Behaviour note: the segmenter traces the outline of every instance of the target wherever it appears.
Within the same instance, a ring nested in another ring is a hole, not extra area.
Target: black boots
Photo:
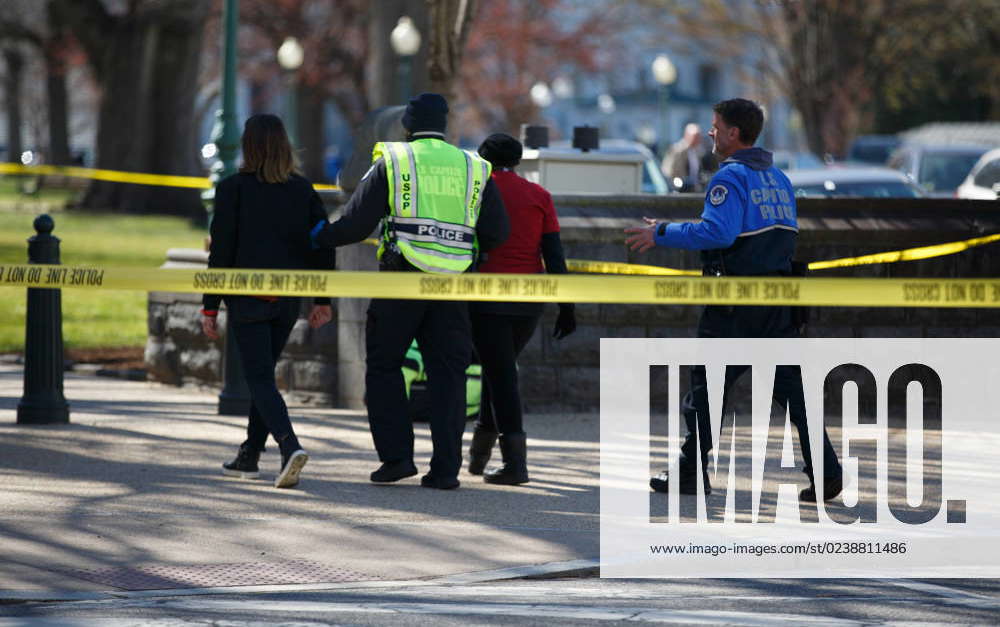
[[[250,445],[249,442],[244,442],[240,447],[236,457],[233,461],[222,464],[224,476],[238,477],[245,479],[257,479],[259,476],[259,471],[258,464],[261,450]]]
[[[496,443],[498,436],[497,432],[492,432],[478,427],[473,431],[472,441],[469,450],[469,456],[468,473],[475,475],[482,475],[491,456],[493,447]]]
[[[824,478],[823,500],[827,501],[831,500],[840,494],[843,489],[843,482],[841,474]],[[807,473],[810,479],[810,486],[800,491],[799,498],[802,502],[817,502],[816,486],[811,473]]]
[[[692,473],[685,474],[682,469],[679,478],[679,485],[678,494],[691,495],[698,494],[696,474]],[[661,493],[669,493],[669,472],[665,470],[651,478],[649,484],[654,491]],[[711,485],[707,473],[703,473],[703,491],[705,495],[711,494]]]
[[[678,486],[678,494],[689,495],[698,494],[697,483],[697,467],[682,455],[679,461]],[[665,470],[651,478],[649,484],[654,491],[661,493],[669,493],[669,472]],[[711,494],[711,485],[707,471],[707,460],[702,463],[702,473],[703,491],[705,495]]]
[[[436,477],[429,473],[421,477],[421,486],[427,488],[432,488],[444,490],[450,490],[458,488],[460,485],[460,481],[456,478],[450,478],[444,479]]]
[[[509,485],[516,485],[527,483],[529,479],[526,464],[526,433],[513,433],[500,435],[499,440],[503,463],[499,468],[485,472],[484,479],[486,483]]]
[[[390,483],[398,481],[402,479],[416,475],[418,471],[412,460],[403,460],[405,461],[387,462],[383,463],[379,468],[371,473],[370,480],[375,483]]]

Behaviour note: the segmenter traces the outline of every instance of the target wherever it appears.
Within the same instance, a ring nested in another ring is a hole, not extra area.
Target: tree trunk
[[[317,182],[325,180],[324,165],[325,149],[326,144],[325,139],[324,111],[325,99],[322,86],[314,86],[300,83],[296,87],[298,91],[297,103],[298,107],[297,115],[299,135],[297,148],[302,169],[305,176],[312,181]]]
[[[23,150],[21,130],[22,123],[21,108],[21,95],[23,64],[23,57],[18,50],[10,48],[3,52],[6,63],[7,71],[5,83],[7,118],[7,146],[8,162],[20,163],[21,154]]]
[[[62,62],[58,60],[56,69],[49,65],[46,78],[47,90],[49,145],[48,163],[58,165],[69,165],[72,160],[68,137],[68,102],[65,67]]]
[[[429,90],[444,96],[449,102],[453,101],[455,90],[454,86],[460,69],[461,61],[472,18],[478,6],[477,0],[426,0],[429,9],[430,31],[428,38],[430,59],[428,68]]]
[[[66,52],[68,45],[65,28],[58,13],[50,2],[46,7],[49,32],[49,37],[43,42],[43,54],[46,65],[46,88],[48,112],[49,148],[48,162],[57,165],[67,165],[71,163],[68,128],[68,98],[66,85],[67,73]]]
[[[105,12],[100,2],[75,0],[56,0],[55,8],[86,50],[102,94],[98,118],[97,145],[97,168],[174,175],[201,175],[197,157],[197,120],[194,116],[198,67],[203,37],[203,27],[209,8],[209,0],[177,0],[167,3],[147,3],[122,16],[113,16]],[[164,213],[193,216],[200,215],[202,208],[198,189],[125,184],[93,181],[83,202],[85,208],[116,209],[140,213]]]

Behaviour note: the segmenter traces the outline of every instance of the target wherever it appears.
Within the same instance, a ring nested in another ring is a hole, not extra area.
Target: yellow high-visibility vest
[[[379,253],[380,258],[388,239],[394,238],[402,254],[412,265],[425,272],[438,273],[461,273],[468,269],[475,257],[478,246],[475,233],[483,190],[492,170],[490,164],[479,156],[459,149],[441,140],[428,138],[407,142],[379,142],[373,149],[373,161],[383,158],[388,180],[390,214],[387,218]]]

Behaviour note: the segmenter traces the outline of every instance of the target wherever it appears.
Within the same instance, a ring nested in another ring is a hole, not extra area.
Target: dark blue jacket
[[[794,191],[787,177],[773,165],[771,153],[757,147],[738,151],[725,161],[709,183],[705,198],[701,223],[661,223],[656,229],[655,240],[658,245],[685,249],[700,250],[704,266],[709,272],[733,276],[788,274],[798,232]]]

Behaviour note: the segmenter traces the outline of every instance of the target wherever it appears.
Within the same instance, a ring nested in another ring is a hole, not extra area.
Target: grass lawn
[[[140,216],[70,211],[52,213],[55,223],[53,234],[61,239],[61,260],[63,264],[95,264],[130,267],[158,267],[165,261],[167,248],[203,248],[206,231],[181,218],[158,216]],[[147,293],[135,291],[64,289],[62,295],[64,341],[67,348],[122,347],[145,346],[147,331]],[[4,195],[0,204],[0,262],[23,263],[27,261],[27,238],[35,234],[31,223],[36,215],[51,208],[42,206],[31,206],[27,199],[19,207],[12,207],[13,196]],[[23,350],[26,292],[24,288],[0,287],[0,352],[19,352]]]

